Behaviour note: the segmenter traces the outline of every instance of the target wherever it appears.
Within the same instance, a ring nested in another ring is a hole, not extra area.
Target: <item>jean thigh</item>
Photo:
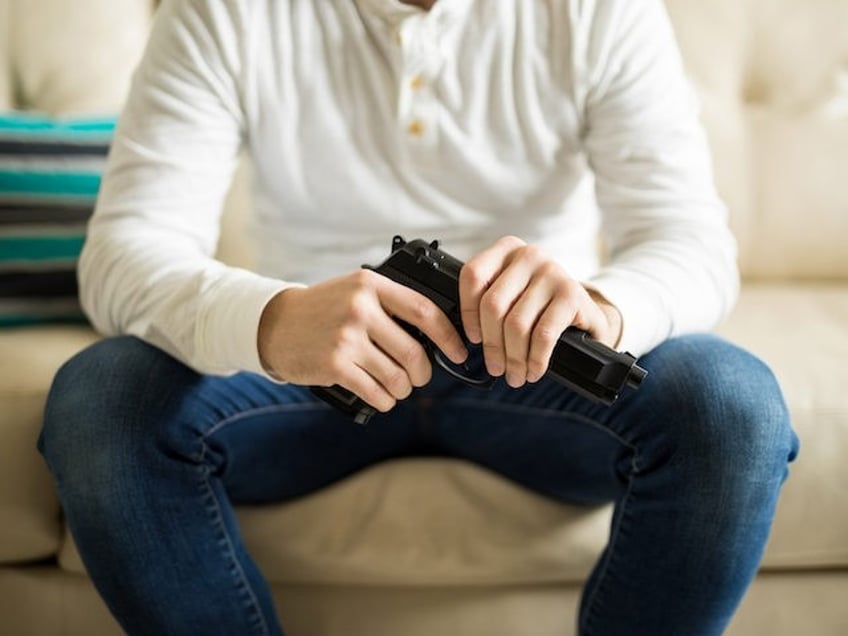
[[[408,408],[390,416],[375,416],[373,426],[361,427],[313,396],[307,387],[277,384],[250,372],[226,376],[202,375],[156,348],[132,336],[105,339],[80,353],[62,367],[54,380],[47,403],[44,428],[39,443],[61,486],[87,488],[89,484],[104,480],[114,483],[125,473],[148,481],[165,472],[160,468],[177,457],[186,468],[206,466],[221,482],[234,502],[278,501],[305,494],[384,458],[409,452],[415,442]]]
[[[615,501],[626,487],[626,473],[633,449],[612,430],[599,422],[603,409],[551,380],[546,380],[518,389],[511,388],[500,378],[489,393],[456,385],[434,400],[434,437],[440,451],[446,455],[467,460],[493,471],[540,494],[568,503],[593,505]]]

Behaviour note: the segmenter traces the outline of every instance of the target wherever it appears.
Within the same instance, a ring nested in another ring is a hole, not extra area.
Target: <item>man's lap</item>
[[[723,408],[729,396],[750,401],[752,392],[762,397],[762,385],[769,382],[769,372],[752,356],[713,336],[689,336],[664,343],[642,358],[650,374],[638,391],[627,391],[613,407],[596,405],[548,379],[513,390],[500,379],[491,392],[466,386],[435,368],[433,381],[386,414],[379,414],[364,428],[314,397],[307,388],[276,383],[247,372],[226,377],[199,375],[157,349],[128,336],[106,340],[80,355],[77,378],[92,378],[77,388],[86,404],[112,394],[113,410],[126,402],[128,408],[150,408],[150,422],[148,435],[185,439],[186,447],[225,458],[220,476],[233,502],[281,501],[309,493],[381,460],[410,455],[442,455],[470,460],[548,496],[570,501],[597,503],[616,499],[624,488],[627,471],[640,444],[656,442],[672,431],[682,431],[681,411]],[[171,409],[167,419],[155,409]],[[116,419],[107,409],[102,418]],[[139,435],[146,436],[148,431],[141,425]]]

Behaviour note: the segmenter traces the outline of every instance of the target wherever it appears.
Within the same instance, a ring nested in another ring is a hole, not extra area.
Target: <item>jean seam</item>
[[[270,634],[267,622],[256,595],[249,582],[240,562],[236,556],[232,538],[226,529],[221,511],[221,507],[210,481],[208,468],[202,465],[198,467],[202,475],[200,483],[201,488],[205,491],[204,496],[211,501],[211,506],[206,506],[215,529],[223,538],[226,544],[224,549],[225,557],[231,561],[235,568],[233,575],[239,595],[246,593],[248,597],[249,607],[254,612],[254,621],[258,623],[261,635],[266,636]],[[205,455],[205,442],[200,456]]]
[[[494,404],[472,399],[456,399],[448,401],[447,405],[453,405],[478,408],[482,410],[499,411],[508,411],[517,414],[540,416],[569,421],[582,422],[610,436],[632,451],[634,455],[633,464],[635,470],[637,465],[637,457],[635,445],[627,440],[617,432],[597,420],[578,413],[564,412],[560,410],[540,407],[533,407],[511,404]]]
[[[210,511],[212,523],[223,538],[226,543],[225,554],[235,566],[234,576],[237,590],[246,592],[252,609],[258,620],[260,634],[265,635],[270,634],[266,619],[260,606],[255,592],[250,585],[246,575],[235,553],[232,538],[226,530],[219,502],[210,483],[208,467],[204,464],[208,449],[207,439],[228,425],[258,415],[281,412],[296,412],[327,409],[326,405],[315,403],[303,404],[282,404],[251,408],[226,417],[219,420],[208,429],[199,435],[200,449],[195,459],[202,474],[201,485],[206,495],[213,503],[213,507]]]
[[[578,630],[581,635],[586,636],[590,634],[590,629],[600,603],[598,599],[603,589],[606,577],[615,558],[615,547],[620,536],[627,512],[627,507],[632,497],[634,480],[632,476],[628,480],[628,485],[624,495],[620,502],[621,511],[612,529],[605,556],[599,570],[596,583],[585,603],[584,629]],[[636,455],[630,464],[635,472],[636,460]]]
[[[206,446],[207,439],[228,425],[253,416],[279,412],[291,412],[293,413],[313,410],[315,411],[326,410],[330,407],[323,404],[286,404],[272,405],[248,409],[226,417],[219,420],[208,429],[198,435],[201,443],[201,448],[200,452],[195,459],[198,463],[202,463],[205,458]]]

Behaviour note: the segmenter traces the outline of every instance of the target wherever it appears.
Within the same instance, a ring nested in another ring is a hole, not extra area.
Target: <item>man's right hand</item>
[[[413,388],[426,385],[431,380],[432,368],[423,345],[392,319],[398,318],[418,328],[454,363],[461,364],[467,358],[467,349],[456,330],[443,312],[424,295],[369,270],[360,271],[306,288],[290,288],[279,293],[267,304],[261,318],[258,333],[259,356],[265,369],[273,377],[296,384],[326,386],[339,385],[349,390],[380,411],[387,412],[400,400],[409,396]]]

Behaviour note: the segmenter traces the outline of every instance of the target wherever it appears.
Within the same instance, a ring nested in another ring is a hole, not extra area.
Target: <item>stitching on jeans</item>
[[[602,423],[589,417],[575,413],[563,412],[559,410],[510,404],[496,404],[470,399],[452,399],[448,404],[493,411],[508,411],[520,414],[548,417],[568,421],[575,421],[587,424],[607,434],[634,452],[634,459],[637,455],[637,450],[634,444],[628,441],[615,431]]]
[[[204,440],[218,431],[223,427],[227,425],[253,416],[278,412],[326,411],[330,409],[329,405],[313,403],[305,403],[303,404],[288,404],[272,405],[254,408],[242,411],[218,421],[211,427],[200,435],[201,439]]]
[[[257,596],[247,580],[246,575],[236,555],[232,540],[223,521],[220,504],[210,483],[208,470],[203,466],[198,466],[203,476],[200,483],[208,499],[212,501],[213,507],[211,511],[212,521],[217,530],[223,537],[226,544],[226,550],[229,558],[235,566],[236,587],[241,591],[246,591],[253,610],[258,620],[261,631],[260,633],[266,636],[270,634],[265,616],[259,604]]]
[[[200,484],[209,500],[214,504],[211,511],[207,508],[211,515],[213,524],[226,543],[226,552],[235,568],[236,587],[241,592],[246,592],[262,634],[267,636],[270,632],[265,615],[260,606],[255,592],[250,585],[241,564],[236,556],[232,540],[223,521],[220,504],[209,481],[209,473],[204,463],[208,449],[207,438],[229,424],[257,415],[279,412],[294,412],[327,410],[330,406],[319,403],[306,403],[302,404],[286,404],[265,406],[238,412],[217,422],[207,430],[199,435],[200,451],[197,456],[198,469],[202,472],[202,478]]]
[[[624,496],[621,501],[621,513],[618,517],[611,533],[605,558],[598,573],[597,582],[589,597],[586,599],[585,628],[584,635],[588,634],[595,615],[597,610],[596,600],[604,586],[606,576],[612,562],[615,557],[614,550],[615,545],[618,540],[625,517],[628,513],[627,506],[630,502],[633,490],[633,484],[634,480],[632,476],[628,479],[628,486]],[[631,465],[635,468],[636,463],[634,455]]]

